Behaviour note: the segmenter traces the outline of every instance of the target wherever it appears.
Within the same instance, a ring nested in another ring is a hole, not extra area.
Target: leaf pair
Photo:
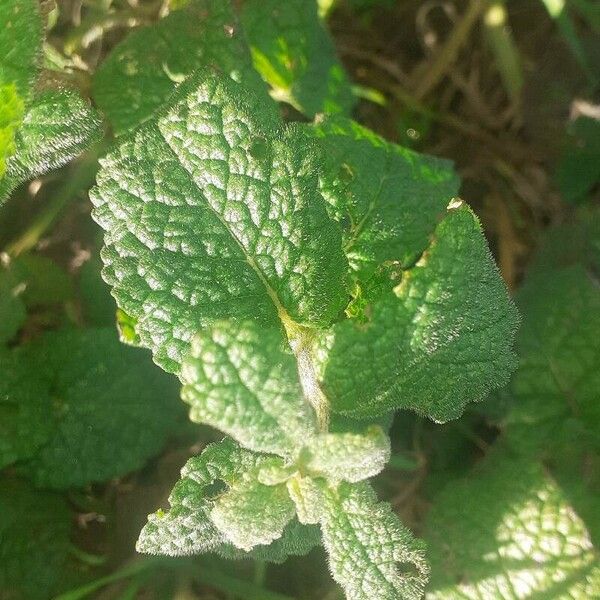
[[[306,553],[316,541],[311,524],[320,524],[333,576],[344,588],[349,598],[365,599],[375,592],[381,598],[417,598],[421,595],[428,571],[422,547],[402,525],[389,506],[378,502],[373,491],[364,480],[383,468],[389,453],[389,443],[381,431],[373,430],[365,436],[346,434],[321,434],[301,451],[295,461],[285,461],[276,457],[256,454],[243,449],[229,439],[207,447],[200,456],[190,459],[182,471],[182,477],[170,495],[171,510],[151,515],[138,540],[137,551],[156,554],[181,555],[211,551],[230,557],[240,557],[250,551],[252,556],[278,561],[290,554]],[[262,547],[273,542],[274,546]]]

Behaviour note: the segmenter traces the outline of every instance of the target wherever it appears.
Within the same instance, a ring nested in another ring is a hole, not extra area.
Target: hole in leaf
[[[268,146],[266,141],[262,138],[255,138],[252,142],[250,146],[248,151],[250,155],[254,158],[258,160],[266,158],[268,154]]]
[[[401,575],[411,576],[418,577],[420,574],[418,570],[414,564],[409,562],[403,561],[405,562],[400,562],[396,563],[396,567]]]
[[[228,487],[225,482],[221,480],[219,480],[207,485],[204,489],[204,493],[206,497],[211,498],[215,497],[221,494],[226,491]]]

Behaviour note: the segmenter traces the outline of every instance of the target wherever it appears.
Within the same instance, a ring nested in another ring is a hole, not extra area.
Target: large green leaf
[[[23,468],[39,486],[65,488],[110,479],[142,466],[146,460],[158,452],[171,432],[179,414],[175,382],[155,368],[143,352],[121,345],[113,329],[108,328],[56,332],[47,334],[19,351],[18,360],[45,379],[53,403],[45,408],[48,420],[54,412],[57,423],[50,436]]]
[[[277,99],[288,102],[309,116],[322,112],[330,113],[347,112],[352,108],[354,102],[350,85],[343,67],[336,56],[332,41],[318,15],[316,2],[303,0],[247,0],[243,5],[242,21],[250,42],[255,67],[272,89],[272,95]]]
[[[136,331],[143,345],[152,348],[156,361],[168,370],[177,371],[194,333],[222,318],[254,319],[274,328],[292,320],[310,327],[328,325],[345,306],[347,262],[342,252],[340,229],[328,219],[324,201],[318,191],[319,151],[296,127],[282,127],[258,95],[215,73],[203,71],[183,84],[169,106],[154,120],[138,130],[105,159],[91,198],[95,205],[94,218],[105,230],[104,273],[121,308],[136,321]]]
[[[175,11],[154,25],[142,28],[131,33],[117,46],[100,66],[94,76],[94,96],[101,109],[105,112],[117,133],[123,133],[150,118],[174,90],[176,86],[200,66],[212,67],[251,88],[260,94],[265,104],[271,103],[266,93],[266,87],[252,67],[250,53],[244,37],[228,0],[191,0],[187,7]]]
[[[432,580],[427,599],[451,599],[548,600],[597,598],[600,594],[600,563],[581,519],[576,515],[562,492],[536,463],[497,451],[488,458],[472,478],[451,483],[436,499],[434,507],[429,515],[426,538],[429,543],[432,568]]]
[[[23,360],[20,354],[0,348],[0,469],[19,460],[30,458],[42,444],[48,440],[56,426],[53,412],[51,395],[46,381],[40,375],[39,370],[28,362]]]
[[[501,280],[476,217],[465,204],[452,207],[436,229],[432,242],[415,266],[404,271],[399,285],[370,306],[365,321],[358,319],[344,320],[322,335],[314,352],[318,362],[320,379],[334,410],[357,416],[381,414],[394,408],[409,408],[442,422],[459,416],[467,402],[481,399],[492,389],[506,383],[515,361],[511,349],[512,340],[518,319],[516,311]]]

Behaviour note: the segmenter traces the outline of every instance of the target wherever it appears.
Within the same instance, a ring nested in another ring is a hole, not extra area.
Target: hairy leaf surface
[[[449,210],[445,219],[437,226],[432,243],[414,267],[405,271],[399,285],[370,307],[366,322],[357,319],[340,322],[322,336],[315,351],[323,387],[335,410],[356,416],[379,415],[393,408],[410,408],[437,421],[445,421],[459,416],[467,402],[481,399],[492,389],[506,383],[514,364],[511,344],[517,321],[517,314],[493,261],[477,219],[467,206],[461,205]]]
[[[95,110],[74,92],[63,90],[45,92],[37,96],[31,103],[15,136],[15,153],[8,159],[5,177],[0,180],[0,201],[8,196],[17,185],[66,164],[99,139],[101,132],[101,122]]]
[[[274,458],[244,450],[227,437],[221,442],[207,446],[201,455],[190,459],[182,471],[182,479],[176,484],[169,498],[171,507],[168,512],[160,511],[150,516],[140,535],[137,545],[138,552],[176,556],[214,551],[228,558],[251,557],[281,563],[287,556],[307,553],[318,541],[313,528],[303,526],[294,521],[285,526],[293,516],[291,500],[283,495],[281,487],[272,487],[257,483],[258,470],[272,464]],[[259,510],[256,521],[244,512],[248,510]],[[276,540],[268,547],[258,546],[251,552],[244,551],[268,541]],[[280,508],[272,515],[268,508]]]
[[[330,214],[343,226],[344,248],[363,294],[367,295],[379,276],[388,275],[388,289],[392,284],[392,273],[411,267],[428,245],[431,234],[450,201],[458,192],[459,180],[449,161],[417,153],[388,142],[350,119],[334,116],[317,122],[313,130],[324,150],[326,161],[321,181],[321,189],[330,206]]]
[[[348,600],[395,600],[399,598],[414,600],[421,598],[428,575],[428,570],[423,543],[413,537],[409,530],[403,526],[388,504],[378,502],[375,494],[367,483],[352,484],[342,483],[337,488],[329,487],[323,490],[324,502],[320,519],[323,533],[323,541],[328,554],[330,567],[333,577],[343,588]]]
[[[284,337],[280,328],[265,328],[253,321],[238,322],[224,321],[200,332],[193,342],[191,354],[184,362],[181,377],[184,384],[181,397],[191,406],[190,416],[193,421],[210,424],[233,437],[244,447],[257,451],[273,453],[284,456],[292,454],[317,432],[314,411],[303,396],[298,378],[296,362],[288,349],[286,353]]]
[[[6,172],[6,160],[15,150],[14,138],[15,133],[20,124],[25,108],[31,97],[34,80],[37,75],[38,61],[41,48],[42,28],[38,2],[34,0],[4,0],[0,6],[0,76],[0,182]]]
[[[255,319],[265,326],[280,327],[278,315],[312,327],[329,324],[344,307],[347,263],[341,248],[341,232],[328,218],[324,201],[318,191],[318,152],[311,141],[294,127],[282,127],[256,94],[241,89],[234,81],[204,71],[184,83],[172,102],[158,118],[136,131],[105,159],[92,197],[95,219],[105,229],[104,272],[120,307],[136,321],[136,331],[143,345],[152,348],[156,361],[168,370],[177,372],[194,333],[222,318]]]

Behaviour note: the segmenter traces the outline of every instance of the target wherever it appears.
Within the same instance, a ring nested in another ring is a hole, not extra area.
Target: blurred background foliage
[[[406,524],[422,536],[431,502],[447,483],[470,471],[498,438],[508,446],[524,420],[514,406],[531,401],[526,357],[531,348],[528,323],[538,323],[543,330],[567,319],[559,314],[552,323],[545,322],[551,302],[575,305],[563,327],[585,333],[589,312],[598,311],[598,278],[600,274],[600,5],[592,0],[319,0],[319,9],[351,81],[357,102],[353,117],[388,139],[417,150],[453,159],[462,178],[461,196],[478,212],[506,283],[516,294],[525,321],[518,340],[523,362],[511,387],[472,407],[462,419],[440,426],[407,413],[399,413],[392,428],[394,455],[389,467],[375,482],[382,498],[389,499]],[[100,482],[84,477],[65,486],[38,479],[42,492],[21,481],[18,468],[8,467],[0,477],[0,536],[14,548],[21,546],[29,564],[13,564],[12,585],[0,574],[1,600],[61,598],[214,600],[236,598],[249,600],[336,599],[342,596],[323,571],[321,549],[279,565],[221,561],[213,557],[182,559],[137,558],[132,548],[148,513],[163,505],[185,459],[218,436],[214,431],[187,423],[175,386],[160,382],[173,416],[157,447],[140,449],[140,459],[127,464],[135,472]],[[60,170],[20,187],[0,213],[1,285],[23,291],[0,311],[16,316],[13,325],[0,323],[0,342],[15,347],[67,324],[105,329],[114,325],[115,305],[100,277],[99,232],[91,220],[87,193],[95,174],[97,150]],[[48,31],[40,86],[62,81],[91,97],[91,76],[114,46],[131,30],[154,22],[187,0],[42,0]],[[565,395],[558,392],[557,424],[551,436],[556,445],[516,450],[537,455],[562,484],[596,540],[598,536],[599,446],[593,435],[574,452],[572,439],[580,440],[595,416],[560,417]],[[598,401],[597,377],[584,390],[579,379],[568,388],[581,403]],[[577,372],[581,361],[557,354],[566,381]],[[13,586],[19,568],[24,582],[22,589]],[[591,293],[577,287],[587,277]],[[531,288],[543,290],[544,297],[532,297]],[[536,438],[523,430],[517,437]],[[11,557],[0,554],[4,566]]]

